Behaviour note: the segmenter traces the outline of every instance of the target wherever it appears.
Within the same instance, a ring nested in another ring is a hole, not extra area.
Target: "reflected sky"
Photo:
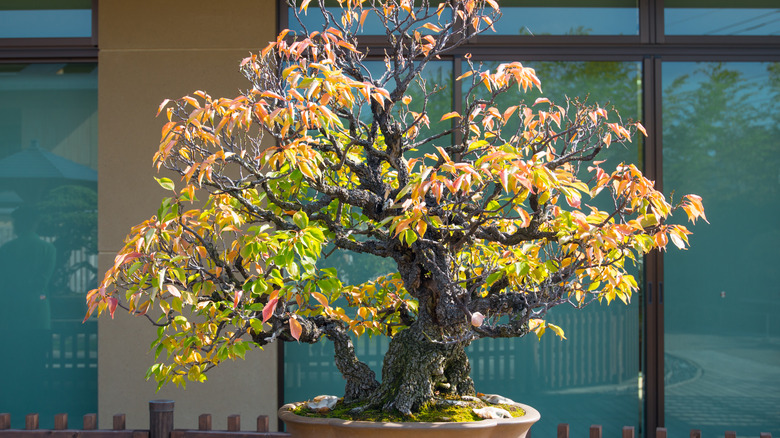
[[[742,9],[734,8],[719,8],[715,9],[697,8],[666,8],[665,13],[665,31],[667,35],[780,35],[780,8],[746,8]]]
[[[88,9],[74,9],[70,10],[0,10],[0,38],[62,38],[91,37],[92,31],[92,11]]]

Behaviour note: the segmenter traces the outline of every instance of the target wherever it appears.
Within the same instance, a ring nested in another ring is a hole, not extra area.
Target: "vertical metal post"
[[[170,400],[154,400],[149,402],[149,413],[150,423],[149,438],[170,438],[174,423],[174,401]]]

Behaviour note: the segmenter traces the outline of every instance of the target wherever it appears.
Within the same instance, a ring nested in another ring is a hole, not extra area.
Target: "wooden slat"
[[[656,438],[667,438],[667,429],[665,428],[658,427],[656,430]]]
[[[199,417],[199,430],[204,431],[210,431],[212,428],[212,419],[211,414],[201,414]]]
[[[690,438],[701,438],[701,430],[697,429],[692,429],[690,432]]]
[[[261,415],[257,417],[257,432],[268,432],[269,430],[269,417],[266,415]]]
[[[10,424],[11,420],[10,417],[10,413],[0,413],[0,430],[10,429]]]
[[[624,426],[622,430],[622,438],[634,438],[635,436],[635,430],[633,426]]]
[[[83,420],[83,429],[86,430],[96,430],[97,428],[97,415],[93,413],[92,414],[88,414],[84,415]]]
[[[240,415],[233,414],[235,415],[232,415],[228,416],[227,421],[228,427],[228,431],[233,432],[239,431],[241,430],[240,421]]]
[[[558,425],[557,432],[557,438],[569,438],[569,425],[564,423],[562,423]]]
[[[126,428],[126,416],[127,415],[119,413],[121,414],[115,414],[113,417],[113,430],[125,430]]]
[[[598,425],[593,425],[590,427],[589,434],[589,438],[602,438],[602,426]]]
[[[63,413],[55,415],[54,428],[56,430],[64,430],[68,428],[68,414],[66,413]]]
[[[760,434],[760,438],[772,438],[771,433],[763,432],[761,433]]]
[[[736,432],[734,431],[726,431],[725,434],[725,438],[736,438]]]
[[[25,418],[25,429],[28,430],[35,430],[39,428],[39,415],[36,413],[30,413],[32,414],[28,414]]]

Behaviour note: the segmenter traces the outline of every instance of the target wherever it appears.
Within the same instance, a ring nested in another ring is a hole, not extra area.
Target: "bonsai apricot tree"
[[[693,220],[705,217],[700,198],[690,194],[673,206],[634,165],[623,163],[610,170],[602,167],[601,152],[629,141],[643,127],[636,121],[623,121],[615,111],[574,98],[558,104],[544,98],[524,103],[521,92],[542,86],[534,70],[514,61],[488,71],[469,61],[455,84],[464,88],[462,110],[435,116],[447,127],[431,131],[428,101],[442,87],[420,80],[428,65],[491,27],[501,14],[494,0],[459,0],[435,4],[405,0],[340,0],[339,14],[319,3],[323,25],[302,32],[282,31],[276,40],[241,62],[240,69],[248,80],[247,91],[233,98],[215,98],[203,92],[163,102],[159,111],[167,117],[155,163],[178,177],[157,179],[170,193],[152,218],[133,228],[99,288],[88,293],[89,314],[114,313],[117,307],[145,316],[158,328],[155,344],[157,362],[148,372],[161,384],[205,380],[205,372],[226,359],[242,358],[247,350],[276,341],[314,343],[325,337],[335,344],[335,363],[346,380],[345,400],[409,414],[432,400],[439,389],[462,395],[475,393],[465,348],[480,338],[519,337],[549,329],[563,337],[563,329],[544,321],[548,310],[560,305],[584,307],[595,300],[628,302],[638,283],[626,268],[650,250],[687,246],[688,229],[665,221],[679,207]],[[355,286],[341,282],[337,271],[318,264],[335,248],[393,260],[397,271]],[[356,38],[367,17],[383,25],[388,41],[381,73],[372,73]],[[351,336],[386,335],[391,337],[380,380],[355,354]],[[309,0],[290,8],[295,20],[309,10]],[[496,107],[498,96],[518,96],[513,106]],[[606,199],[609,209],[594,208],[595,197]]]

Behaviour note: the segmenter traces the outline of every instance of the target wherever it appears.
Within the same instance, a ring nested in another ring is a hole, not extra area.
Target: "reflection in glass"
[[[638,389],[640,385],[640,297],[636,294],[628,306],[618,303],[597,305],[581,310],[560,306],[550,311],[546,320],[565,329],[567,341],[548,334],[538,341],[532,336],[521,339],[489,339],[476,341],[468,349],[476,390],[486,393],[498,393],[533,406],[542,413],[542,419],[533,427],[533,433],[542,436],[555,436],[558,423],[569,423],[572,431],[585,430],[596,421],[603,426],[605,436],[619,436],[622,426],[633,425],[639,430],[642,409]],[[580,96],[588,102],[608,108],[616,107],[624,119],[639,120],[641,115],[641,65],[633,62],[529,62],[523,64],[535,69],[542,83],[543,94],[535,90],[525,94],[511,94],[500,97],[496,106],[501,108],[517,104],[520,99],[530,104],[543,95],[559,105],[565,105],[565,96]],[[632,148],[614,147],[604,152],[602,168],[609,169],[622,162],[634,163],[641,168],[642,142],[638,137],[632,144]],[[599,208],[610,208],[601,196],[582,201]],[[633,273],[641,285],[642,266],[640,260]],[[484,63],[483,68],[495,69],[499,62]],[[463,81],[464,96],[471,85],[470,81]]]
[[[501,1],[503,17],[496,25],[496,33],[504,35],[639,35],[639,16],[637,0],[616,0],[584,1],[559,0],[555,1],[520,0]]]
[[[535,0],[510,0],[499,2],[503,16],[495,25],[495,32],[487,31],[486,35],[639,35],[639,17],[637,0],[603,0],[586,2],[574,0],[541,1]],[[290,12],[288,28],[299,32],[304,26],[310,30],[321,30],[324,20],[321,13],[312,7],[306,15],[302,13],[300,24]],[[368,14],[361,34],[368,35],[384,35],[385,31],[378,16],[373,11]],[[445,9],[438,21],[442,23],[452,22],[452,15],[450,9]],[[328,11],[332,13],[337,20],[340,16],[341,8],[329,6]],[[435,16],[431,21],[436,22]]]
[[[780,63],[665,63],[663,67],[663,88],[664,190],[675,197],[692,192],[702,195],[709,223],[698,223],[692,227],[691,249],[685,252],[671,251],[665,255],[665,426],[671,430],[702,429],[703,435],[716,436],[726,430],[739,430],[740,435],[757,436],[761,432],[780,433],[780,307],[780,292],[777,279],[780,239],[780,114]]]
[[[83,297],[86,291],[96,286],[97,241],[97,73],[95,64],[5,64],[0,69],[0,279],[0,338],[4,353],[0,368],[0,411],[12,413],[12,428],[23,428],[25,414],[39,412],[42,428],[52,427],[54,414],[65,412],[76,418],[97,409],[97,335],[95,321],[81,322],[86,311]]]
[[[640,357],[639,352],[639,298],[635,297],[631,305],[594,306],[582,311],[560,307],[551,312],[549,321],[566,328],[568,340],[562,341],[552,335],[544,337],[541,342],[532,337],[520,340],[514,339],[478,340],[468,349],[477,391],[488,393],[498,393],[539,408],[544,413],[541,422],[534,426],[535,434],[554,437],[558,422],[569,422],[575,430],[585,430],[597,418],[603,423],[605,434],[618,435],[621,426],[638,423],[641,413],[638,395]],[[588,101],[619,108],[624,118],[638,119],[640,115],[641,93],[640,65],[636,63],[602,62],[542,62],[531,64],[536,68],[548,97],[561,104],[565,95],[574,96],[589,91]],[[333,364],[333,346],[327,342],[313,345],[285,344],[285,402],[298,401],[322,394],[343,394],[344,381]],[[361,258],[351,253],[335,253],[325,262],[347,276],[350,282],[360,282],[393,269],[392,264],[383,265],[377,258]],[[383,337],[369,338],[364,336],[356,342],[356,354],[379,374],[381,370],[382,356],[387,347],[387,339]],[[609,152],[609,163],[616,164],[621,161],[641,164],[641,142],[635,141],[636,149],[613,148]],[[512,93],[502,98],[498,105],[505,106],[517,104],[520,98],[533,103],[539,93],[523,95]],[[437,105],[449,109],[452,94],[447,93]],[[381,266],[384,270],[370,272]],[[440,119],[431,115],[431,121]]]
[[[5,0],[0,3],[0,38],[67,38],[92,37],[92,7],[91,0],[28,1],[24,0]]]
[[[706,2],[693,2],[689,0],[667,0],[665,4],[665,34],[670,35],[780,35],[780,9],[776,1],[756,0],[736,2],[732,1]]]

